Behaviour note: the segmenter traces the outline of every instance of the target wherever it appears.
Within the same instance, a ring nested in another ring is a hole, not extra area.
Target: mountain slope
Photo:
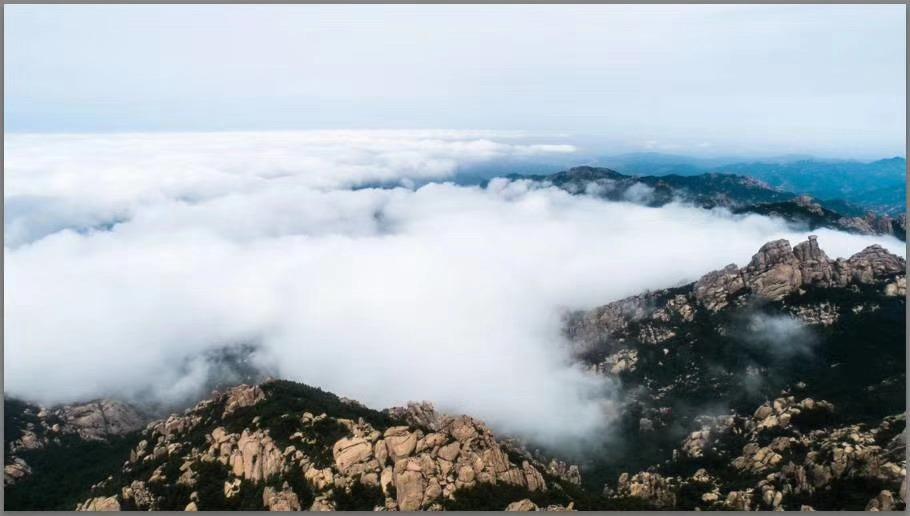
[[[655,153],[640,153],[599,158],[597,162],[626,174],[663,176],[672,174],[687,176],[716,173],[749,176],[782,190],[800,193],[827,200],[841,199],[867,210],[898,216],[906,212],[906,179],[907,165],[905,157],[896,157],[868,162],[845,160],[824,160],[796,156],[750,161],[727,159],[699,159]]]
[[[903,452],[905,361],[905,261],[874,245],[848,259],[830,260],[812,238],[792,248],[785,240],[765,244],[746,267],[731,266],[708,274],[692,284],[631,297],[588,311],[568,314],[566,329],[579,361],[595,372],[616,378],[622,384],[620,398],[626,400],[619,425],[626,439],[603,450],[602,458],[580,463],[586,479],[605,482],[610,493],[638,492],[654,506],[682,508],[799,508],[802,504],[831,509],[862,509],[884,489],[893,494],[898,506],[903,503],[897,494],[906,479]],[[769,475],[774,475],[774,490],[768,503],[764,498]],[[850,435],[849,445],[838,439]]]
[[[903,213],[895,217],[865,212],[843,201],[818,201],[770,186],[766,183],[746,176],[715,173],[697,175],[627,176],[610,169],[582,166],[545,176],[512,174],[506,177],[512,180],[530,180],[545,186],[553,185],[573,194],[587,194],[614,201],[626,201],[657,207],[676,201],[687,202],[703,208],[726,207],[737,213],[754,213],[779,217],[789,222],[811,230],[823,227],[859,234],[885,234],[904,239],[906,232],[906,217]]]
[[[80,510],[124,509],[157,510],[265,509],[276,510],[333,510],[504,509],[512,502],[534,503],[558,509],[564,504],[587,503],[590,497],[576,486],[577,469],[544,466],[519,449],[498,441],[484,424],[467,416],[443,416],[425,404],[381,412],[304,385],[274,380],[255,386],[241,385],[170,418],[148,424],[121,471],[93,487],[90,497],[78,506]]]

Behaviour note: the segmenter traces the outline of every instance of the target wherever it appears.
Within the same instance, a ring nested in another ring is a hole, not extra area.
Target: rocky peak
[[[316,394],[290,382],[273,382],[257,386],[241,385],[183,412],[148,425],[122,471],[116,486],[111,479],[96,486],[90,499],[79,505],[80,509],[97,510],[101,505],[143,509],[167,509],[166,504],[202,510],[255,502],[258,508],[329,510],[349,508],[352,498],[360,504],[371,503],[368,509],[402,510],[444,509],[466,491],[507,485],[510,493],[525,493],[533,498],[553,489],[556,484],[575,485],[581,480],[578,467],[555,461],[549,469],[530,455],[501,442],[483,422],[465,415],[442,415],[427,402],[377,412],[321,391]],[[203,486],[211,486],[213,474],[218,483],[218,493],[209,492],[201,498]],[[307,406],[329,409],[316,415],[306,410]],[[501,500],[503,509],[515,498]],[[351,418],[350,411],[363,415]]]
[[[387,410],[393,416],[413,426],[421,426],[436,430],[441,416],[435,409],[432,403],[425,401],[421,402],[410,402],[404,407],[394,407]]]
[[[34,420],[22,430],[21,437],[9,445],[10,452],[14,453],[19,450],[43,448],[50,440],[66,435],[75,435],[84,440],[104,440],[112,436],[122,435],[142,428],[147,420],[146,416],[133,406],[116,400],[102,399],[84,403],[72,404],[49,408],[26,406],[24,413]]]
[[[719,310],[728,304],[731,298],[745,291],[757,297],[770,300],[778,300],[797,291],[806,286],[847,286],[854,283],[868,284],[888,279],[905,271],[906,264],[904,259],[889,252],[878,245],[872,245],[849,258],[832,261],[819,246],[817,237],[813,235],[792,248],[787,240],[775,240],[762,246],[746,267],[737,270],[734,264],[707,274],[694,284],[694,294],[697,301],[711,311]]]

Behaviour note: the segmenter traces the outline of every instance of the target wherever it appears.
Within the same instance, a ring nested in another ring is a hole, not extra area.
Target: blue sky
[[[343,128],[473,128],[557,132],[614,142],[626,150],[754,154],[802,152],[833,156],[878,157],[905,154],[905,6],[893,6],[317,6],[65,6],[5,5],[5,125],[12,132],[192,131]]]

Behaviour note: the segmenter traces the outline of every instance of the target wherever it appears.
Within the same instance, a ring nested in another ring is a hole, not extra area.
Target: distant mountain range
[[[903,213],[899,216],[879,215],[845,201],[817,201],[810,197],[782,190],[750,177],[729,174],[711,173],[697,175],[629,176],[607,168],[583,166],[548,175],[527,175],[511,174],[505,177],[514,180],[524,179],[561,188],[573,194],[587,194],[614,201],[627,201],[656,207],[675,201],[685,201],[704,208],[726,207],[735,213],[753,213],[777,217],[810,230],[823,227],[859,234],[884,234],[906,239],[906,217]]]
[[[790,155],[752,160],[737,158],[703,158],[657,153],[630,153],[611,156],[575,155],[533,160],[508,160],[479,164],[460,171],[455,181],[464,184],[478,183],[490,178],[519,172],[524,175],[547,175],[579,165],[610,169],[628,176],[696,176],[708,174],[740,175],[750,177],[782,191],[808,195],[820,200],[825,207],[837,206],[837,213],[850,216],[862,216],[868,211],[895,216],[906,212],[906,158],[896,157],[868,162],[852,160],[825,160],[802,155]]]
[[[799,156],[791,156],[768,160],[741,162],[726,162],[722,160],[703,160],[681,156],[647,153],[598,158],[597,163],[622,173],[636,175],[677,175],[688,176],[709,173],[732,174],[747,176],[760,180],[782,190],[810,195],[818,199],[827,200],[840,199],[867,209],[892,215],[906,212],[906,179],[907,165],[905,157],[896,157],[869,162],[854,161],[822,160]]]

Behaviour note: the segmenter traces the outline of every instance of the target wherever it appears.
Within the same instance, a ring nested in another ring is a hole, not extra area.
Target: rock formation
[[[552,482],[581,482],[578,467],[557,461],[550,463],[556,480],[547,480],[548,468],[531,457],[498,441],[486,424],[467,416],[452,416],[439,414],[426,402],[389,410],[385,415],[342,400],[335,401],[339,411],[354,409],[370,416],[373,421],[291,410],[265,419],[257,414],[271,412],[273,406],[293,405],[295,400],[269,393],[285,387],[287,382],[268,382],[259,386],[238,386],[179,414],[148,424],[121,475],[128,483],[119,487],[106,481],[94,487],[99,494],[79,505],[79,510],[90,510],[104,504],[147,509],[162,509],[162,493],[178,490],[187,496],[177,501],[181,509],[191,503],[198,510],[212,509],[212,502],[229,505],[251,489],[261,489],[261,507],[273,510],[329,510],[343,507],[354,497],[374,492],[370,509],[403,510],[442,509],[462,492],[480,485],[506,485],[530,494],[548,492]],[[203,494],[203,485],[212,482],[212,475],[217,475],[219,486],[215,498]],[[114,496],[99,496],[114,490]],[[300,486],[291,481],[300,478]]]

